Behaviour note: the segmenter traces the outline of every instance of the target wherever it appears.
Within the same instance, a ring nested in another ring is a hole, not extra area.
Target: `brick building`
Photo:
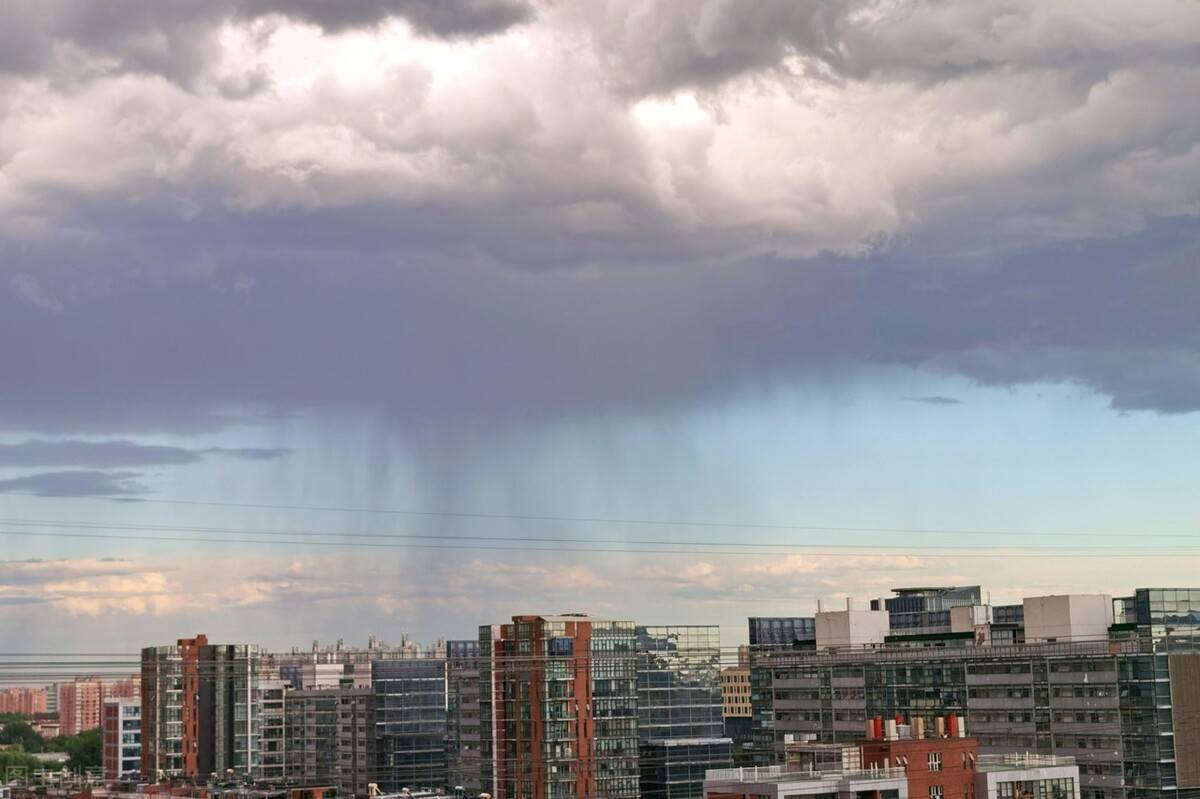
[[[96,677],[78,677],[69,682],[58,683],[58,709],[61,735],[71,736],[99,727],[101,723],[101,708],[104,696],[102,681]]]
[[[47,697],[44,689],[36,688],[10,688],[0,691],[0,713],[14,713],[32,716],[33,714],[47,713]]]
[[[947,719],[939,719],[935,737],[925,738],[923,731],[923,719],[918,718],[912,727],[897,724],[897,719],[889,720],[883,730],[880,718],[867,723],[875,727],[871,736],[860,744],[861,760],[863,768],[900,767],[905,770],[910,799],[973,799],[978,749],[976,740],[962,736],[964,731],[960,718],[952,716]]]
[[[624,621],[600,621],[578,613],[558,616],[515,616],[510,624],[481,627],[480,632],[486,721],[491,734],[486,751],[490,758],[489,776],[496,799],[556,799],[563,796],[596,799],[636,799],[639,794],[638,711],[634,624]]]

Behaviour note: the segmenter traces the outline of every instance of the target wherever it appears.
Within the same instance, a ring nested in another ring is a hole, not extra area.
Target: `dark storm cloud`
[[[145,493],[149,488],[137,481],[141,473],[127,471],[109,472],[90,470],[72,470],[67,471],[39,473],[22,477],[0,480],[0,493],[18,493],[49,497],[85,497]]]
[[[358,28],[370,28],[390,18],[404,18],[421,34],[451,38],[481,36],[501,31],[532,18],[533,10],[526,0],[168,0],[162,3],[139,0],[111,0],[101,3],[79,3],[72,0],[10,0],[5,4],[0,32],[0,72],[35,73],[46,68],[64,74],[119,71],[149,72],[187,83],[218,54],[217,28],[228,20],[251,21],[273,14],[315,25],[332,34]]]
[[[15,71],[0,99],[0,416],[9,429],[132,435],[145,430],[197,431],[243,422],[215,408],[382,407],[409,426],[461,430],[564,415],[676,407],[759,386],[876,365],[938,369],[990,384],[1075,380],[1110,396],[1115,408],[1179,412],[1200,409],[1199,259],[1200,114],[1179,99],[1200,92],[1197,16],[1180,4],[1156,2],[1102,6],[1010,0],[973,3],[609,2],[538,4],[480,0],[334,3],[299,0],[83,4],[49,1],[11,5],[0,56]],[[250,24],[270,12],[322,26],[289,38]],[[374,25],[393,14],[433,39],[372,38]],[[352,28],[367,67],[345,69],[337,33]],[[499,31],[466,47],[436,40]],[[236,28],[233,45],[215,34],[225,21]]]
[[[161,465],[179,465],[197,462],[207,455],[220,456],[257,461],[277,459],[287,454],[288,450],[260,448],[215,448],[191,449],[174,446],[148,445],[129,440],[89,441],[73,440],[32,440],[0,445],[0,467],[33,468],[52,466],[69,466],[89,468],[112,468]]]
[[[485,35],[502,31],[512,26],[532,19],[534,11],[530,0],[225,0],[224,5],[237,17],[256,19],[271,13],[316,25],[331,34],[353,29],[371,27],[392,18],[404,19],[420,33],[449,37]],[[221,7],[221,2],[214,3],[210,1],[205,5]]]
[[[116,277],[53,314],[11,294],[0,296],[0,363],[24,379],[0,396],[0,414],[11,424],[26,424],[36,411],[56,425],[108,419],[127,402],[136,400],[148,425],[158,409],[172,418],[234,400],[285,410],[345,405],[383,407],[405,426],[448,430],[628,409],[650,410],[728,396],[740,389],[859,365],[904,366],[942,370],[992,384],[1072,380],[1110,395],[1116,408],[1175,412],[1200,410],[1200,320],[1193,310],[1200,302],[1200,232],[1195,222],[1181,220],[1118,241],[1043,246],[966,262],[928,259],[920,247],[870,259],[759,260],[721,269],[672,268],[563,271],[526,275],[491,266],[448,261],[400,265],[378,252],[345,253],[334,270],[317,254],[280,261],[253,252],[202,279],[166,282]],[[76,272],[59,272],[65,290]],[[86,396],[74,390],[89,375]],[[85,260],[110,260],[100,251]]]
[[[772,70],[835,81],[867,79],[871,77],[932,82],[997,68],[1042,66],[1103,72],[1117,65],[1113,53],[1164,56],[1195,53],[1194,24],[1179,6],[1159,5],[1093,7],[1008,0],[986,0],[965,4],[926,2],[885,4],[871,0],[829,0],[799,4],[790,0],[758,0],[749,3],[709,0],[690,3],[648,2],[641,0],[599,0],[571,7],[571,18],[596,41],[606,63],[625,90],[638,94],[657,94],[685,87],[709,88],[734,78]]]
[[[237,7],[240,14],[251,16],[276,13],[318,25],[328,32],[338,32],[352,28],[370,27],[390,17],[402,17],[419,32],[442,37],[476,36],[494,33],[531,19],[534,11],[527,0],[241,0]]]

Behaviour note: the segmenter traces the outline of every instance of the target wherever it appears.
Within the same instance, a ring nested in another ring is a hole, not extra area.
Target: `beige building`
[[[726,718],[733,717],[750,717],[752,713],[750,694],[750,668],[745,666],[723,668],[720,677],[722,704],[722,716]]]

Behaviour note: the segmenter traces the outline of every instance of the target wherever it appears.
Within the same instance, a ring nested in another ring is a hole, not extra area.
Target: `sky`
[[[806,615],[915,584],[980,584],[997,604],[1030,595],[1196,584],[1200,423],[1200,111],[1200,8],[1188,2],[792,0],[347,0],[121,0],[84,6],[70,0],[9,0],[0,25],[0,646],[7,651],[128,651],[194,634],[283,648],[333,640],[465,638],[516,613],[580,611],[645,623],[719,623],[725,645],[744,643],[749,615]]]

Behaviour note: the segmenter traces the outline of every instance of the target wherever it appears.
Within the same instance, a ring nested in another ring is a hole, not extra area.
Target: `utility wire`
[[[412,549],[479,551],[526,551],[560,553],[565,552],[597,554],[671,554],[760,556],[780,553],[778,551],[722,549],[718,550],[556,546],[538,547],[521,545],[497,546],[460,546],[447,543],[404,543],[344,540],[340,541],[294,540],[184,536],[132,535],[110,533],[53,532],[29,530],[0,530],[0,535],[18,537],[117,540],[145,542],[245,544],[294,547],[309,546],[344,548]],[[883,557],[936,552],[938,557],[951,558],[1122,558],[1200,557],[1200,548],[1161,549],[1151,552],[1144,549],[1112,548],[1094,548],[1090,551],[1037,549],[1007,551],[996,547],[970,548],[925,547],[918,545],[892,549],[876,546],[874,550],[845,549],[841,551],[826,551],[842,545],[822,545],[794,546],[790,554],[830,558]],[[547,539],[545,543],[574,543],[569,539]]]
[[[1127,539],[1135,535],[1140,538],[1151,536],[1195,541],[1195,533],[1174,533],[1012,530],[870,526],[849,526],[702,520],[654,519],[631,517],[607,517],[576,515],[533,514],[415,509],[387,509],[346,506],[332,506],[234,502],[146,497],[95,497],[51,496],[34,492],[10,492],[6,494],[47,499],[117,503],[158,504],[209,507],[343,513],[536,522],[675,527],[852,533],[935,534],[959,536],[1026,536],[1033,537],[1114,538]]]

